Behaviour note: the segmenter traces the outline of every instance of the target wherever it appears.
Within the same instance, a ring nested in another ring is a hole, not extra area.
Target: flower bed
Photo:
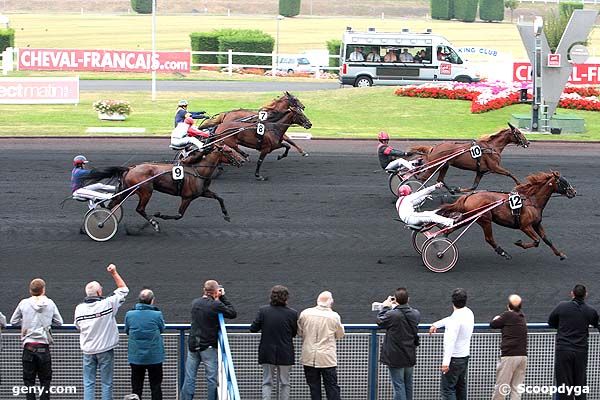
[[[430,83],[422,85],[409,85],[396,89],[395,94],[399,96],[464,100],[471,100],[471,113],[481,113],[519,103],[520,89],[528,89],[527,98],[532,100],[531,84],[516,82],[511,83],[501,82],[489,82],[485,81],[476,83],[442,82]],[[573,109],[593,111],[600,111],[599,88],[591,85],[567,85],[559,101],[559,107]]]
[[[101,114],[111,115],[115,114],[127,116],[131,113],[131,107],[129,102],[121,100],[100,100],[93,103],[94,110]]]

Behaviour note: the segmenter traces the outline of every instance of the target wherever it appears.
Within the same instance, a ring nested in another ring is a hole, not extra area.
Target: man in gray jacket
[[[40,396],[40,400],[45,400],[50,398],[49,394],[52,375],[52,368],[49,347],[52,342],[52,337],[50,332],[51,326],[62,326],[63,320],[54,302],[46,296],[45,284],[44,280],[38,278],[32,280],[29,286],[31,297],[22,300],[17,307],[10,320],[11,324],[21,326],[21,338],[23,346],[22,364],[24,385],[29,389],[26,396],[26,400],[36,400],[34,388],[37,377],[43,390]]]

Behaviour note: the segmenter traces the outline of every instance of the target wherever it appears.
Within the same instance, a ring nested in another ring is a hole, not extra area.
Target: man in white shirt
[[[441,369],[443,374],[441,380],[441,390],[442,400],[467,400],[467,381],[468,363],[470,352],[470,342],[474,327],[474,316],[472,311],[466,306],[467,300],[467,294],[465,290],[461,288],[457,288],[452,293],[452,301],[454,310],[452,315],[441,320],[434,322],[429,330],[429,334],[436,333],[438,328],[445,328],[444,339],[444,346],[443,359]]]
[[[409,50],[405,48],[399,57],[401,63],[402,62],[413,62],[414,60],[413,56],[407,51]]]
[[[362,52],[363,51],[362,47],[358,47],[350,54],[349,61],[353,61],[360,62],[364,61],[364,56]]]
[[[95,389],[96,375],[98,368],[100,372],[102,392],[102,400],[112,400],[114,365],[114,350],[119,344],[119,334],[116,319],[116,313],[125,300],[129,290],[119,274],[115,265],[111,264],[106,269],[112,276],[117,287],[112,296],[102,297],[102,286],[96,281],[90,282],[85,286],[86,299],[76,307],[74,320],[76,326],[80,332],[80,346],[83,353],[83,366],[84,400],[95,400]]]
[[[371,50],[369,54],[367,55],[366,60],[368,62],[381,62],[381,58],[375,48],[371,48]]]

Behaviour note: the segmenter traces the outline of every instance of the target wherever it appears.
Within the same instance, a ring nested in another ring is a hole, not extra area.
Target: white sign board
[[[67,77],[27,78],[0,78],[0,104],[79,104],[79,77]]]

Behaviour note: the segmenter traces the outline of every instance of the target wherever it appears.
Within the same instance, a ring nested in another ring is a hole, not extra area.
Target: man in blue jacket
[[[146,371],[148,372],[152,400],[162,400],[162,392],[161,387],[163,375],[162,364],[165,358],[164,345],[161,334],[165,329],[165,322],[161,311],[154,306],[155,298],[153,291],[149,289],[143,289],[139,295],[139,300],[134,309],[127,312],[125,318],[125,332],[129,335],[128,346],[128,361],[131,367],[132,392],[142,398],[143,387]]]

